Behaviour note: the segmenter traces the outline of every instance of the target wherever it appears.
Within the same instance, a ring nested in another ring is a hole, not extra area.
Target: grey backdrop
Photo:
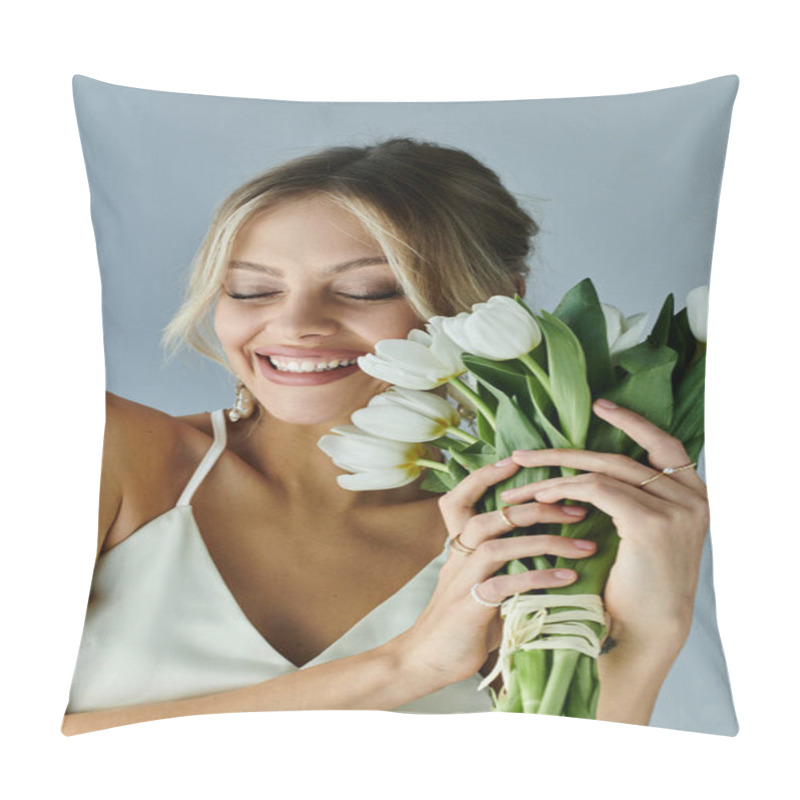
[[[92,213],[102,279],[104,338],[107,388],[114,393],[177,415],[232,405],[232,381],[223,370],[192,352],[165,365],[159,346],[160,333],[179,304],[188,265],[217,206],[231,190],[262,171],[287,160],[335,144],[367,144],[385,137],[410,136],[460,147],[492,167],[542,226],[526,298],[532,306],[551,310],[566,290],[586,276],[593,278],[602,299],[629,314],[648,310],[654,317],[663,298],[672,291],[680,307],[689,289],[708,282],[721,178],[737,78],[728,76],[682,87],[624,96],[541,100],[432,103],[318,103],[224,98],[130,89],[76,76],[73,82],[77,117],[91,191]],[[662,689],[652,722],[655,726],[733,735],[738,729],[716,622],[710,538],[705,549],[693,627],[689,640]]]

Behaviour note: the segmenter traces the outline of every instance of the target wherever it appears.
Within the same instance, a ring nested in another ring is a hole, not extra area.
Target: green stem
[[[475,437],[459,428],[453,427],[448,427],[445,432],[463,441],[473,444],[479,442],[479,438]]]
[[[565,702],[577,665],[580,653],[573,650],[553,650],[552,666],[542,698],[538,713],[557,716],[563,715]]]
[[[593,691],[589,703],[589,718],[596,719],[597,715],[597,709],[600,692],[600,685],[598,668],[597,663],[597,659],[592,659],[592,669]]]
[[[539,649],[514,653],[513,662],[516,674],[517,690],[521,697],[522,705],[524,713],[539,713],[542,697],[545,689],[547,676],[547,661],[548,655],[545,650]]]
[[[584,654],[580,654],[573,681],[570,687],[565,715],[574,718],[594,718],[592,707],[592,699],[595,687],[595,679],[593,673],[593,665],[594,659]]]
[[[455,376],[448,381],[460,391],[464,393],[471,401],[482,413],[493,429],[496,430],[496,416],[479,395],[475,392],[465,383]]]
[[[519,359],[539,381],[551,399],[552,399],[552,394],[550,378],[544,370],[528,353],[519,357]]]
[[[417,459],[414,463],[419,466],[430,468],[437,470],[441,472],[449,473],[449,469],[446,465],[439,462],[434,461],[426,459]]]

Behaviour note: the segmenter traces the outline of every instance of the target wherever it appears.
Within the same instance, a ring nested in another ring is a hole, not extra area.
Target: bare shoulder
[[[111,448],[118,464],[131,464],[143,455],[152,455],[154,451],[163,451],[174,446],[180,432],[180,426],[177,419],[159,410],[107,392],[106,397],[106,417],[105,446]]]
[[[162,411],[107,392],[106,399],[106,422],[104,438],[98,552],[116,544],[146,521],[173,505],[181,487],[188,479],[203,451],[211,431],[207,415],[199,414],[192,417],[194,426],[185,418],[174,417]]]
[[[176,421],[193,429],[202,432],[207,436],[213,438],[213,427],[210,414],[207,412],[192,414],[174,418]]]

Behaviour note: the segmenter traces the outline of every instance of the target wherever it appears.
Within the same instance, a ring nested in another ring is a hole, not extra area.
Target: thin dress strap
[[[190,505],[193,495],[226,447],[226,426],[223,409],[219,409],[211,413],[211,417],[214,435],[214,441],[197,467],[176,505],[181,507]]]

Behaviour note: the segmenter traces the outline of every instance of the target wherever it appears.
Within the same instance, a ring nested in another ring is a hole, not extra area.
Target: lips
[[[363,354],[363,352],[338,350],[299,351],[286,348],[271,348],[256,350],[259,371],[266,379],[276,384],[292,386],[314,386],[333,382],[342,379],[360,371],[358,363],[345,367],[340,367],[327,371],[318,372],[296,373],[277,370],[269,360],[269,355],[309,359],[314,358],[321,362],[336,359],[349,360]]]

